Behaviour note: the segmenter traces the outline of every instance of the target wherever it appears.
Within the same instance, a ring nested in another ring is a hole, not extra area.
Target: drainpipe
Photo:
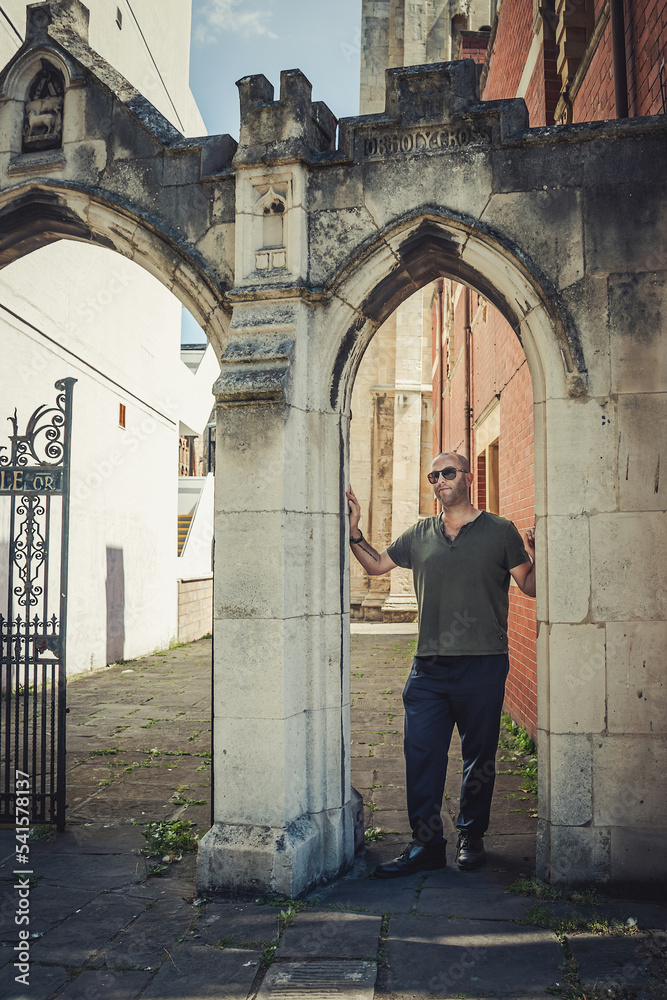
[[[438,370],[438,450],[441,454],[443,450],[443,418],[444,396],[444,365],[443,344],[444,322],[444,278],[438,278],[435,283],[437,300],[437,320],[436,327]]]
[[[471,417],[471,380],[470,376],[471,362],[471,330],[470,299],[470,290],[467,286],[463,286],[464,302],[464,309],[465,355],[464,360],[465,384],[464,415],[464,447],[468,461],[472,470],[470,415]]]
[[[628,98],[625,36],[624,0],[610,0],[611,30],[614,84],[615,112],[617,118],[628,118]]]

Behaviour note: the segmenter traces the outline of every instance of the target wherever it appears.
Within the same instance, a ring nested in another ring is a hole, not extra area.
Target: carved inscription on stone
[[[419,154],[463,147],[490,144],[492,139],[492,131],[490,127],[463,126],[457,127],[434,126],[427,128],[416,128],[390,133],[384,132],[365,136],[363,142],[364,157],[377,158],[395,155]]]

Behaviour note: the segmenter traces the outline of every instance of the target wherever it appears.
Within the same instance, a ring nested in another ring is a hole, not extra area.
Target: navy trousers
[[[405,713],[404,743],[408,813],[414,839],[425,844],[434,844],[443,839],[441,812],[451,736],[456,723],[462,742],[463,772],[457,828],[476,838],[483,836],[488,827],[495,777],[495,763],[506,678],[510,666],[507,653],[494,655],[437,657],[432,660],[415,657],[403,694]]]

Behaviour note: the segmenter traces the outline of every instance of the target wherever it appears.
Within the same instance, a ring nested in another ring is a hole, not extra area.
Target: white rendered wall
[[[55,400],[54,380],[69,375],[77,378],[74,397],[68,673],[105,665],[110,659],[131,658],[167,645],[177,635],[177,513],[179,420],[202,434],[214,403],[210,388],[220,368],[210,347],[195,375],[180,360],[181,304],[153,276],[119,255],[87,244],[60,241],[17,261],[0,272],[0,349],[4,374],[0,396],[0,426],[16,405],[22,429],[36,405]],[[132,7],[143,32],[143,39],[125,0],[90,0],[90,44],[141,90],[177,128],[192,136],[206,131],[188,87],[190,20],[190,3],[185,0],[133,0]],[[19,40],[1,17],[0,62],[4,65],[18,49]],[[26,4],[20,0],[3,0],[3,8],[23,36]],[[126,429],[119,428],[119,403],[126,405]],[[122,31],[116,25],[116,6],[124,13]]]
[[[126,0],[85,0],[90,13],[89,44],[124,76],[177,128],[187,136],[205,135],[205,126],[189,88],[189,57],[191,6],[190,0],[132,0],[131,9]],[[4,65],[19,48],[20,42],[4,18],[0,17],[0,64]],[[2,6],[23,39],[25,32],[25,0],[3,0]],[[117,8],[122,12],[122,29],[118,28],[116,17]]]

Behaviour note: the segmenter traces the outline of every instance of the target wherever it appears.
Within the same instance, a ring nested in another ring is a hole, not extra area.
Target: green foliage
[[[174,820],[170,821],[163,820],[147,824],[147,829],[141,832],[148,842],[143,852],[148,856],[165,855],[187,851],[196,850],[198,845],[198,839],[192,828],[194,824],[189,821]]]
[[[511,885],[507,887],[505,891],[515,895],[533,896],[537,899],[552,901],[568,901],[582,905],[588,905],[595,906],[603,903],[604,899],[595,888],[586,888],[574,890],[563,889],[552,886],[534,877],[522,874]]]
[[[297,913],[311,905],[307,901],[284,896],[278,896],[276,897],[261,897],[256,900],[257,905],[267,905],[278,908],[278,907],[290,909]]]
[[[537,749],[535,744],[526,731],[516,724],[509,715],[503,715],[501,720],[503,727],[499,741],[499,747],[506,751],[499,759],[503,761],[509,759],[516,767],[499,773],[516,773],[522,775],[521,790],[531,795],[537,795],[537,772],[538,766]]]
[[[559,934],[581,931],[602,935],[631,935],[637,933],[636,924],[623,923],[617,920],[611,920],[606,916],[598,913],[588,914],[583,914],[573,910],[567,917],[559,917],[545,903],[535,902],[521,923],[549,929]]]
[[[384,840],[385,838],[385,831],[380,827],[374,827],[368,828],[364,831],[364,838],[366,843],[371,843]]]
[[[164,873],[168,869],[169,865],[160,863],[159,864],[149,865],[147,872],[147,877],[157,877]]]
[[[47,824],[41,824],[30,828],[28,832],[30,840],[52,841],[56,839],[56,829],[55,825]]]

